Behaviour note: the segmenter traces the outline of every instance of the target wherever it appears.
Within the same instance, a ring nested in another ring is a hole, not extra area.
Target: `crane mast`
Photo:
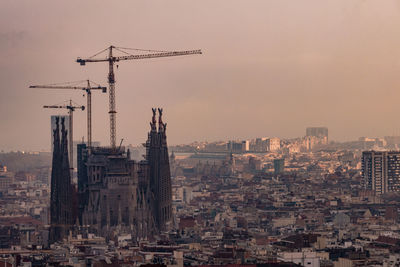
[[[90,153],[92,145],[92,108],[91,91],[94,90],[102,90],[103,93],[106,93],[107,89],[106,87],[103,87],[89,80],[84,81],[87,82],[87,86],[78,86],[66,85],[64,84],[69,84],[72,82],[68,83],[59,84],[45,85],[35,85],[28,87],[30,88],[51,89],[69,89],[82,90],[86,92],[87,98],[87,131],[88,147],[89,153]],[[96,84],[96,86],[92,86],[91,83]],[[76,83],[80,83],[83,81],[79,81]]]
[[[88,85],[87,89],[85,90],[87,95],[87,131],[88,145],[89,153],[91,152],[92,142],[92,120],[91,97],[91,93],[90,84],[89,80],[87,81]]]
[[[109,106],[110,128],[110,144],[113,149],[116,149],[116,105],[115,88],[115,84],[114,63],[125,60],[132,60],[145,59],[166,57],[179,56],[191,55],[198,54],[202,54],[201,50],[172,51],[158,51],[150,50],[132,49],[130,50],[153,52],[148,54],[132,55],[122,50],[131,49],[129,48],[123,48],[111,46],[90,57],[85,59],[79,58],[76,60],[80,65],[84,65],[88,62],[108,62],[109,66],[108,80],[109,88]],[[116,50],[127,54],[123,56],[113,56],[113,50]],[[106,58],[94,58],[98,55],[106,51],[108,50],[108,54]]]
[[[112,52],[113,50],[113,46],[110,46],[109,51],[109,73],[108,77],[109,89],[109,105],[110,127],[110,144],[112,148],[116,148],[116,113],[115,92],[115,84],[114,65],[114,61]]]
[[[77,108],[82,110],[82,111],[86,108],[83,106],[74,106],[72,102],[72,100],[70,100],[69,103],[69,105],[46,105],[42,107],[45,108],[55,108],[68,109],[69,121],[69,134],[68,138],[69,146],[69,159],[71,172],[71,176],[72,178],[73,164],[73,113]]]

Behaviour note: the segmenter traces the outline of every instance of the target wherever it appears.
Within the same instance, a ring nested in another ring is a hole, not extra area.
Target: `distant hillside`
[[[41,152],[37,154],[30,153],[14,152],[8,153],[0,153],[0,165],[5,165],[9,171],[15,172],[22,171],[30,171],[42,167],[51,167],[51,157],[52,157],[50,152]]]

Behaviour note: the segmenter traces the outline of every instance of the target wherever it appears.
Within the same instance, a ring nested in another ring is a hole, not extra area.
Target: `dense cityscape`
[[[400,266],[400,133],[398,125],[398,113],[400,57],[400,5],[398,0],[377,1],[373,0],[295,1],[276,0],[130,1],[58,1],[2,0],[0,4],[0,229],[0,267],[275,267],[296,266],[315,267]]]
[[[328,141],[328,129],[323,127],[309,127],[303,137],[294,139],[262,138],[240,141],[200,142],[169,147],[169,160],[171,175],[172,216],[163,229],[156,231],[149,229],[139,231],[139,224],[134,225],[134,230],[125,227],[130,224],[124,221],[123,215],[113,224],[111,218],[106,232],[99,231],[92,222],[72,224],[67,234],[58,240],[51,240],[50,199],[51,192],[50,185],[51,170],[49,153],[33,153],[13,152],[1,154],[1,254],[4,261],[21,266],[47,264],[78,266],[90,264],[94,266],[139,266],[143,264],[164,264],[170,266],[243,264],[247,265],[262,264],[269,266],[381,266],[396,266],[400,260],[400,230],[398,226],[400,154],[397,149],[400,144],[400,137],[370,138],[363,137],[356,141],[341,143]],[[145,147],[127,147],[128,157],[136,157],[147,151]],[[136,202],[135,221],[144,220],[143,210]],[[20,161],[21,165],[7,168],[6,162]]]

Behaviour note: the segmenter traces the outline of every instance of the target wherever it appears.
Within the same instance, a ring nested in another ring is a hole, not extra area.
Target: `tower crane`
[[[69,136],[68,140],[69,144],[69,153],[70,169],[73,170],[73,113],[75,110],[76,109],[81,109],[82,111],[86,108],[83,106],[74,106],[72,100],[70,100],[68,105],[46,105],[42,107],[45,108],[55,108],[68,109],[69,119]]]
[[[109,68],[108,78],[109,88],[109,105],[110,127],[110,143],[112,148],[115,149],[116,147],[116,114],[115,91],[115,85],[114,64],[117,62],[127,60],[134,60],[156,58],[166,57],[181,56],[198,54],[202,54],[201,50],[172,51],[166,51],[148,50],[116,47],[112,45],[88,58],[77,58],[77,62],[81,65],[85,65],[86,63],[97,62],[108,62]],[[123,50],[145,51],[150,53],[144,54],[131,54]],[[120,56],[115,56],[113,53],[114,50],[124,53],[124,55]],[[108,52],[105,58],[95,58],[100,54],[105,53],[103,52]]]
[[[83,80],[85,81],[70,82],[58,84],[42,85],[34,85],[29,87],[29,88],[52,89],[68,89],[81,90],[86,91],[87,97],[87,130],[88,146],[89,152],[91,151],[92,141],[92,121],[91,98],[91,91],[94,90],[102,90],[103,94],[107,92],[107,88],[103,87],[96,83],[92,81],[88,80]],[[82,82],[87,82],[87,86],[81,86]]]

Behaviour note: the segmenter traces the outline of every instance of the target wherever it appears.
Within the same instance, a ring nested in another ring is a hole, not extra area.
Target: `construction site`
[[[79,106],[71,100],[64,105],[46,105],[42,108],[68,109],[68,128],[64,116],[56,117],[54,127],[52,131],[52,146],[53,156],[52,160],[49,239],[50,243],[60,242],[72,234],[95,234],[110,239],[118,235],[129,234],[134,241],[149,240],[160,240],[165,232],[170,228],[173,216],[172,202],[171,179],[166,131],[167,125],[163,120],[163,108],[153,108],[147,140],[145,144],[146,152],[143,160],[136,161],[131,158],[130,151],[120,144],[116,145],[116,93],[114,68],[116,63],[122,61],[201,54],[201,50],[177,51],[172,52],[147,50],[147,54],[132,54],[127,52],[128,48],[122,48],[111,46],[87,58],[80,58],[76,60],[82,67],[89,63],[104,62],[108,63],[108,88],[88,80],[82,82],[72,82],[42,85],[33,85],[29,88],[80,90],[86,92],[87,106]],[[98,90],[109,95],[109,114],[110,146],[92,146],[92,90]],[[74,171],[73,156],[73,115],[74,111],[87,109],[87,141],[77,145],[77,183],[73,182]],[[116,57],[115,50],[124,54]]]

